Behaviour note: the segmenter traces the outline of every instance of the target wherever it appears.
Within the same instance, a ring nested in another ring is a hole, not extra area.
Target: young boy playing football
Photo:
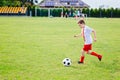
[[[78,25],[79,25],[81,29],[81,33],[77,35],[73,36],[76,37],[83,37],[84,41],[84,46],[82,50],[81,51],[81,56],[79,62],[78,60],[78,64],[84,63],[85,53],[86,51],[86,53],[94,56],[98,58],[100,62],[102,58],[102,55],[99,54],[90,50],[92,50],[92,41],[93,43],[91,33],[95,34],[94,35],[94,38],[93,38],[96,43],[96,34],[95,30],[85,25],[85,24],[84,20],[80,20],[79,22],[78,20]]]

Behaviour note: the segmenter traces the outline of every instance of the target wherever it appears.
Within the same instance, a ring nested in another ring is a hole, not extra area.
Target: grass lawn
[[[85,64],[80,65],[76,63],[79,59],[80,55],[80,51],[83,46],[83,39],[78,38],[74,38],[73,36],[80,33],[80,29],[77,24],[76,20],[72,18],[67,19],[65,18],[50,18],[30,17],[0,17],[0,80],[120,80],[120,18],[112,18],[114,19],[108,18],[90,18],[86,19],[86,23],[97,31],[97,42],[93,44],[93,51],[95,51],[103,55],[103,58],[101,62],[95,57],[86,54],[85,60]],[[62,60],[67,57],[69,57],[72,61],[72,65],[69,67],[64,67],[62,64]]]

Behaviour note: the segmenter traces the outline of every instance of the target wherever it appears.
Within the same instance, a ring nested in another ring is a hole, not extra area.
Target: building
[[[52,8],[56,7],[54,8],[59,7],[64,7],[68,8],[72,7],[77,8],[89,8],[90,6],[82,1],[83,0],[44,0],[39,4],[37,5],[43,8]]]

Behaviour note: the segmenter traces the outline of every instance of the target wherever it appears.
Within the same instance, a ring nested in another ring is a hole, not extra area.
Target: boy
[[[95,30],[91,29],[90,27],[86,26],[84,20],[80,20],[78,23],[78,25],[79,25],[81,29],[81,33],[78,35],[73,36],[76,37],[83,37],[84,41],[84,46],[82,50],[81,51],[81,56],[79,62],[78,60],[78,64],[84,63],[85,53],[85,52],[91,55],[96,56],[99,60],[100,62],[102,58],[102,55],[99,54],[95,52],[90,51],[92,50],[92,40],[91,33],[95,34],[94,35],[94,40],[96,43],[96,34]]]

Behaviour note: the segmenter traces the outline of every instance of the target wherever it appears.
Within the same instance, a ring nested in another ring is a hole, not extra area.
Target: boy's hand
[[[74,35],[74,37],[77,37],[77,35]]]
[[[74,35],[74,37],[78,37],[78,35]]]
[[[98,41],[96,40],[98,39],[94,38],[94,42]]]

